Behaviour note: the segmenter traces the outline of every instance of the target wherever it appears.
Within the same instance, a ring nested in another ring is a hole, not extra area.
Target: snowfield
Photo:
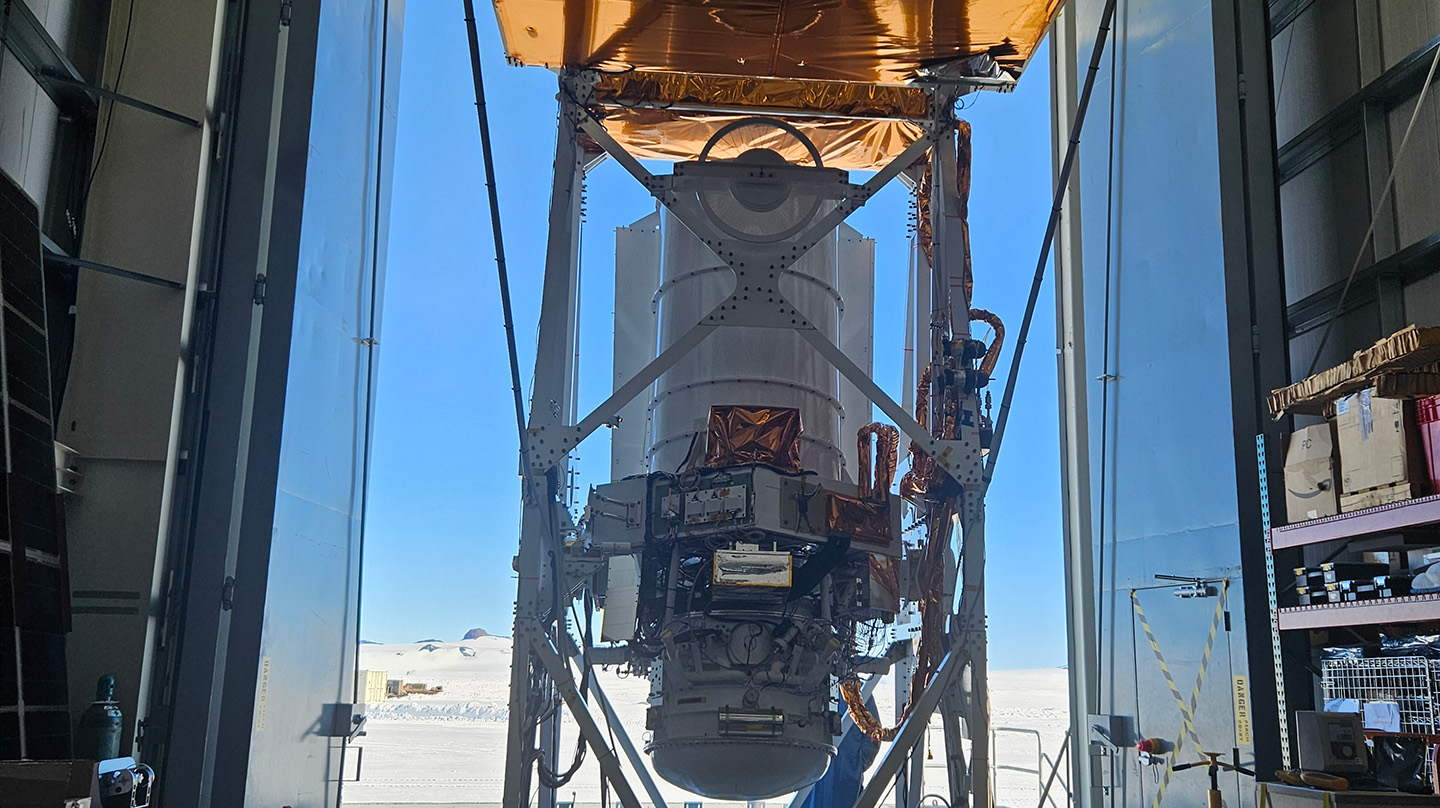
[[[413,695],[367,706],[367,735],[358,741],[364,752],[352,752],[347,759],[343,795],[345,805],[379,808],[422,806],[429,808],[475,808],[499,806],[502,795],[511,644],[508,638],[486,636],[461,642],[361,646],[361,668],[386,672],[387,677],[444,689],[435,695]],[[996,762],[1007,767],[996,774],[997,807],[1036,808],[1040,791],[1036,769],[1040,746],[1052,761],[1058,752],[1068,725],[1066,671],[1055,669],[991,672],[992,723],[996,728]],[[642,748],[648,682],[605,672],[598,683],[609,696],[631,738]],[[598,769],[591,754],[559,798],[582,808],[601,806]],[[700,801],[706,808],[744,805],[700,799],[660,780],[660,792],[671,807]],[[940,754],[926,760],[927,791],[944,792],[945,773]],[[882,681],[875,693],[881,716],[894,716],[894,687]],[[567,714],[562,731],[563,764],[568,766],[577,731]],[[938,720],[933,721],[926,741],[934,748],[944,742]],[[755,806],[779,808],[789,805],[789,798],[775,798]],[[1057,784],[1054,805],[1064,805],[1063,788]]]

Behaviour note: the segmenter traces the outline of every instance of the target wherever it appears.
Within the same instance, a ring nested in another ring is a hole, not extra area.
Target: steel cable
[[[1001,447],[1018,378],[1018,374],[1055,234],[1057,229],[1070,176],[1078,149],[1080,137],[1116,6],[1116,0],[1108,0],[1102,13],[1084,85],[1078,101],[1066,151],[1058,174],[1052,207],[1015,348],[995,427],[994,435],[982,478],[982,486],[987,487],[992,478]]]
[[[480,135],[496,264],[508,354],[520,451],[523,458],[528,440],[509,284],[496,182],[491,133],[488,122],[478,37],[473,0],[463,0],[473,78],[474,91]]]

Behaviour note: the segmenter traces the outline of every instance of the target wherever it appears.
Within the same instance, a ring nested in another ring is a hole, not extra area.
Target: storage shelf
[[[1272,529],[1270,533],[1272,549],[1287,549],[1321,542],[1423,526],[1440,524],[1440,494],[1375,507],[1344,514],[1316,519]]]
[[[1299,630],[1346,626],[1433,621],[1440,621],[1440,593],[1425,594],[1342,603],[1279,608],[1276,616],[1279,630]]]

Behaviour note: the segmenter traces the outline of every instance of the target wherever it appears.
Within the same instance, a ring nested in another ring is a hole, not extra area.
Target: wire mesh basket
[[[1377,658],[1322,660],[1322,687],[1326,701],[1337,699],[1355,699],[1362,707],[1365,702],[1393,702],[1399,706],[1401,731],[1406,733],[1435,734],[1434,697],[1440,693],[1440,660],[1430,660],[1419,657],[1383,657]]]

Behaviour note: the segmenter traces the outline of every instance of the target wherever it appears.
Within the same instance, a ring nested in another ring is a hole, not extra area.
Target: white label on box
[[[719,550],[715,552],[712,580],[719,585],[787,587],[791,582],[792,558],[788,552],[778,551],[731,551]]]

